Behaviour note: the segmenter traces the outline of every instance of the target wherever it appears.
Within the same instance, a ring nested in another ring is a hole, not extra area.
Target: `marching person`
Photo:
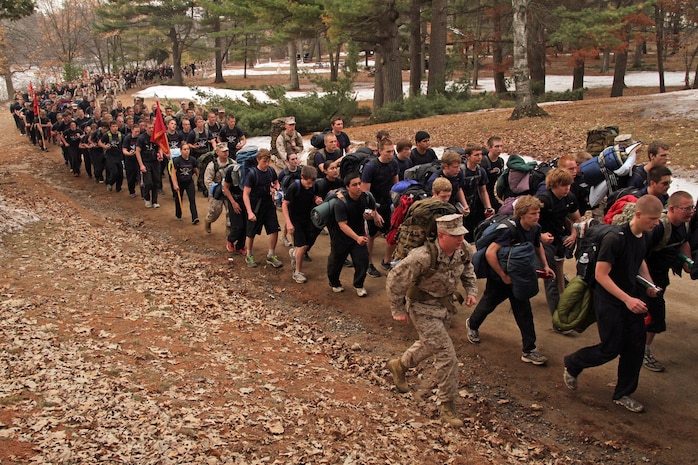
[[[386,283],[386,287],[393,319],[402,322],[411,320],[420,338],[398,358],[390,360],[387,365],[399,392],[406,393],[409,389],[405,376],[408,369],[414,367],[430,356],[434,356],[437,369],[438,399],[442,421],[458,428],[464,424],[455,412],[454,404],[457,397],[458,379],[458,362],[455,349],[447,330],[455,313],[454,297],[460,281],[467,293],[465,304],[470,307],[476,304],[477,286],[469,250],[462,247],[466,231],[461,214],[450,214],[437,219],[437,239],[433,246],[425,245],[414,249],[389,272]],[[437,266],[432,269],[432,254],[437,254]]]

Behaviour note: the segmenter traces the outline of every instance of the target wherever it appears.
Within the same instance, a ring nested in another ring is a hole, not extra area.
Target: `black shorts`
[[[263,225],[267,235],[269,235],[280,231],[280,226],[278,221],[276,208],[272,202],[261,206],[255,215],[256,217],[256,221],[248,221],[246,228],[246,235],[248,238],[252,238],[261,233]],[[254,209],[254,199],[251,203]]]
[[[295,229],[293,235],[293,243],[295,247],[301,247],[305,246],[312,247],[320,233],[321,230],[317,229],[311,222],[305,223],[298,223],[294,222]]]

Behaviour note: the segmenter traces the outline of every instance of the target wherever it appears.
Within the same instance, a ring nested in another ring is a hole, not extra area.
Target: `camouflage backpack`
[[[275,118],[271,123],[271,133],[270,148],[270,152],[273,157],[278,156],[278,150],[276,144],[278,136],[284,131],[285,127],[285,122],[287,118]]]
[[[407,256],[410,250],[420,246],[429,241],[433,242],[436,238],[436,219],[445,215],[457,213],[455,206],[441,200],[432,197],[413,203],[408,210],[404,221],[399,227],[396,247],[392,257],[393,260],[400,260]]]
[[[586,150],[589,153],[593,156],[598,156],[606,147],[614,145],[614,138],[619,135],[619,126],[607,126],[605,127],[598,127],[590,129],[587,133]]]

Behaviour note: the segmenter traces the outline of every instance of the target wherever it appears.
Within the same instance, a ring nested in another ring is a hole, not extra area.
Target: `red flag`
[[[33,111],[35,115],[35,116],[39,116],[40,109],[38,99],[36,92],[33,97]]]
[[[28,89],[28,95],[33,95],[34,93],[32,82],[30,81]]]
[[[157,105],[155,118],[153,132],[151,136],[151,142],[155,142],[160,148],[163,154],[170,155],[170,149],[166,133],[166,129],[160,107],[159,102],[156,102],[156,106]]]

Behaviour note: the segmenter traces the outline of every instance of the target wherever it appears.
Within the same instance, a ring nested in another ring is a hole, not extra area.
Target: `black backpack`
[[[589,285],[595,284],[595,269],[598,258],[598,253],[602,241],[605,236],[609,234],[616,234],[625,236],[619,225],[598,224],[590,227],[580,242],[577,252],[578,257],[577,264],[577,275]]]
[[[350,173],[357,173],[361,175],[366,164],[371,161],[371,157],[365,152],[360,149],[352,153],[345,155],[340,163],[340,176],[343,177]]]
[[[431,176],[439,171],[441,167],[441,161],[433,161],[435,162],[417,165],[405,170],[404,175],[404,179],[413,179],[417,181],[422,187],[426,187],[428,181]]]
[[[313,134],[313,135],[310,140],[310,143],[314,148],[319,149],[324,149],[325,145],[324,141],[325,135],[331,132],[331,128],[328,128],[322,131],[323,132]]]

